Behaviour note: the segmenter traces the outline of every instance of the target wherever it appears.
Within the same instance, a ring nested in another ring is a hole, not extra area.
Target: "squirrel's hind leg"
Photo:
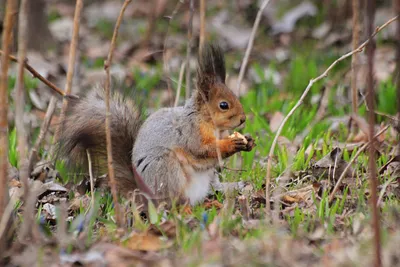
[[[134,162],[136,169],[141,177],[157,198],[165,198],[181,200],[184,198],[184,190],[186,183],[186,177],[180,163],[176,158],[174,152],[169,149],[157,147],[154,151],[148,151],[144,157]]]

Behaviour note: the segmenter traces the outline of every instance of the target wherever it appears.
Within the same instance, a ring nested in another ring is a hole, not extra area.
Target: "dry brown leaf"
[[[299,195],[290,196],[288,195],[284,195],[283,197],[282,195],[281,201],[282,201],[289,204],[298,203],[304,199]]]
[[[167,240],[163,237],[156,235],[151,234],[150,232],[144,233],[139,233],[133,232],[128,238],[127,240],[123,242],[125,246],[126,247],[132,250],[151,251],[158,251],[169,247],[172,246],[172,242]]]
[[[217,209],[221,209],[223,206],[223,204],[216,200],[211,200],[213,201],[207,200],[206,200],[204,204],[205,209],[212,209],[210,208],[215,207]]]
[[[21,182],[16,180],[17,179],[13,179],[9,181],[8,186],[11,187],[20,187],[18,188],[22,187],[22,186]]]
[[[68,208],[69,211],[78,211],[81,207],[85,209],[86,210],[89,205],[91,199],[90,199],[88,195],[85,194],[85,195],[78,196],[71,200],[70,204]]]
[[[160,236],[163,235],[167,236],[169,238],[175,238],[176,234],[176,226],[175,222],[171,221],[166,221],[157,226],[156,227],[153,223],[148,230],[148,233],[151,234]]]

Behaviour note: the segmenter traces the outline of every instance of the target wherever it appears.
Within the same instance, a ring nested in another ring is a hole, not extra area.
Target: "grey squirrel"
[[[119,92],[112,92],[110,102],[113,160],[118,192],[125,194],[139,187],[138,182],[142,181],[155,196],[161,198],[178,198],[188,200],[192,205],[206,198],[210,184],[215,177],[215,169],[218,163],[218,158],[226,158],[240,151],[251,151],[255,144],[250,136],[229,135],[228,131],[236,128],[244,123],[246,119],[242,106],[235,94],[225,85],[226,74],[224,56],[219,46],[206,44],[198,58],[197,77],[197,88],[191,97],[184,106],[160,109],[151,115],[143,122],[139,112],[132,99],[124,98]],[[96,89],[72,104],[68,115],[65,120],[60,135],[61,152],[70,161],[85,166],[86,150],[89,150],[96,167],[96,175],[107,173],[107,160],[105,130],[105,106],[103,90]],[[141,179],[137,179],[134,175],[139,175]]]

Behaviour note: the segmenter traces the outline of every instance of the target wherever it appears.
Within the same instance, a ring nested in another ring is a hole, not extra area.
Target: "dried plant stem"
[[[397,37],[397,46],[396,59],[397,57],[396,63],[396,71],[394,75],[395,79],[397,80],[395,84],[397,85],[397,118],[399,122],[400,120],[400,20],[398,20],[397,23],[396,35]],[[395,7],[397,14],[397,16],[400,16],[400,0],[394,0],[395,2]],[[400,150],[400,141],[397,146],[397,151],[399,154]]]
[[[56,107],[57,100],[55,96],[52,96],[49,103],[45,116],[40,129],[39,135],[29,155],[28,164],[28,173],[32,172],[33,167],[33,163],[37,155],[39,149],[47,132],[49,126]]]
[[[188,38],[186,58],[186,85],[185,89],[186,95],[186,99],[189,99],[191,94],[191,72],[190,65],[191,51],[193,35],[193,24],[194,4],[194,0],[190,0],[190,13],[188,25]]]
[[[342,181],[346,175],[351,166],[358,157],[371,143],[371,141],[369,141],[361,147],[359,149],[357,152],[344,169],[342,173],[338,179],[333,190],[332,191],[329,196],[329,202],[331,203],[333,200],[337,191],[338,191]],[[373,138],[373,140],[374,140],[386,131],[389,127],[390,126],[386,126],[380,130]]]
[[[205,0],[200,0],[200,29],[199,46],[199,51],[200,53],[204,45],[205,41],[205,21],[206,5]]]
[[[23,64],[24,67],[31,73],[33,77],[37,78],[46,85],[50,88],[57,93],[62,96],[68,96],[72,97],[77,98],[77,96],[71,95],[66,95],[64,91],[48,80],[38,73],[32,66],[28,64],[28,60],[27,59],[23,59],[25,60],[22,60]],[[21,63],[15,56],[9,55],[8,54],[8,58],[13,61],[19,63]],[[0,50],[0,55],[4,55],[4,51]]]
[[[125,1],[122,7],[114,29],[108,56],[104,64],[104,68],[106,73],[105,92],[106,114],[105,126],[106,136],[107,150],[108,168],[110,183],[111,190],[115,209],[116,222],[119,227],[122,227],[123,223],[123,219],[121,215],[116,188],[116,183],[114,170],[113,166],[112,145],[111,134],[110,101],[110,86],[111,82],[110,69],[112,62],[113,53],[115,49],[118,32],[122,19],[125,9],[132,0],[125,0]]]
[[[24,91],[24,65],[19,63],[18,68],[18,72],[16,84],[15,114],[15,123],[17,132],[18,140],[18,151],[20,166],[20,178],[22,182],[24,190],[24,199],[27,200],[28,190],[29,190],[28,183],[28,173],[27,150],[27,135],[25,130],[24,121],[25,94]],[[18,19],[18,61],[22,62],[26,59],[27,45],[26,35],[27,33],[27,0],[20,0],[20,9]]]
[[[182,84],[183,80],[183,76],[185,69],[185,64],[186,66],[185,62],[182,62],[180,70],[178,84],[177,91],[174,104],[174,107],[177,107],[181,91]]]
[[[12,201],[9,201],[4,209],[4,210],[1,217],[0,218],[0,240],[2,240],[6,231],[6,230],[9,225],[10,218],[13,211],[16,203]],[[2,243],[0,246],[0,248],[2,244],[3,245]]]
[[[360,45],[357,49],[353,50],[342,56],[336,60],[319,76],[315,78],[310,80],[306,88],[298,101],[295,106],[291,109],[282,122],[277,131],[271,146],[268,156],[267,164],[266,183],[266,212],[270,213],[269,193],[271,174],[271,168],[272,160],[277,142],[278,138],[280,135],[284,126],[288,120],[302,103],[310,90],[313,84],[326,77],[331,69],[337,65],[341,61],[353,55],[353,54],[362,52],[365,47],[374,36],[383,29],[391,23],[395,21],[398,17],[396,16],[385,23],[381,26],[376,28],[376,29],[372,35],[370,35],[369,39]]]
[[[6,208],[6,204],[8,200],[8,186],[7,188],[8,180],[8,121],[7,117],[8,113],[8,74],[10,47],[12,39],[12,33],[15,15],[17,14],[17,7],[18,1],[14,0],[7,0],[6,7],[6,11],[2,36],[2,48],[4,52],[1,59],[0,94],[0,218],[2,218]],[[4,251],[4,239],[0,237],[0,251]]]
[[[357,84],[358,62],[358,54],[353,54],[351,64],[351,79],[352,101],[352,112],[355,114],[359,113],[358,112],[358,91]],[[360,29],[359,22],[359,12],[360,6],[359,1],[361,0],[352,0],[352,7],[353,11],[352,26],[353,30],[352,39],[352,48],[353,50],[357,49],[357,48],[359,44],[359,33]]]
[[[172,90],[171,81],[170,76],[171,78],[171,74],[168,62],[167,55],[167,51],[168,47],[167,47],[169,32],[171,23],[173,19],[179,10],[182,5],[184,1],[185,0],[178,0],[178,1],[171,15],[165,17],[169,19],[169,22],[164,41],[163,48],[163,69],[167,79],[166,78],[168,88],[168,92],[171,92]]]
[[[95,201],[94,188],[94,179],[92,169],[92,164],[90,151],[88,149],[86,150],[88,161],[88,165],[90,180],[91,198],[91,206],[93,209]]]
[[[372,225],[374,233],[374,243],[375,251],[374,266],[378,267],[382,265],[381,258],[381,247],[380,224],[380,216],[377,204],[377,189],[378,183],[376,165],[376,151],[374,139],[375,115],[374,111],[375,103],[374,80],[374,53],[375,51],[374,42],[373,40],[367,44],[366,49],[368,60],[367,85],[367,92],[366,101],[369,109],[368,113],[369,131],[369,138],[370,142],[369,151],[369,167],[370,189],[371,195],[370,202],[372,213]],[[373,28],[375,12],[375,1],[369,0],[367,2],[367,31],[368,35],[373,35]]]
[[[70,46],[68,64],[67,79],[64,94],[68,96],[71,92],[73,78],[75,70],[76,52],[78,44],[79,35],[80,21],[81,13],[83,5],[83,0],[76,0],[76,3],[74,15],[73,31]],[[62,126],[65,118],[68,107],[68,99],[64,97],[59,120],[60,123],[58,128],[55,133],[54,140],[56,143],[62,130]],[[50,154],[53,155],[53,148]]]
[[[241,85],[248,62],[248,60],[250,56],[251,51],[253,47],[255,37],[261,18],[264,10],[268,4],[270,0],[264,0],[257,14],[252,30],[248,44],[246,50],[244,59],[243,59],[239,74],[239,78],[238,78],[236,91],[238,96],[240,96],[240,91]]]

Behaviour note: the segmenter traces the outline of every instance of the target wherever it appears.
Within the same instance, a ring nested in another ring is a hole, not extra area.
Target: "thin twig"
[[[72,37],[70,45],[68,64],[67,78],[64,93],[65,95],[69,95],[71,93],[73,78],[75,70],[76,53],[78,44],[81,13],[83,5],[83,0],[76,0],[76,3],[74,15],[74,19]],[[57,142],[61,133],[66,114],[68,107],[68,102],[69,104],[68,98],[64,98],[63,101],[60,115],[59,119],[60,123],[55,133],[54,137],[54,141]],[[54,151],[55,145],[52,149],[50,154],[52,157]]]
[[[88,160],[88,165],[90,180],[91,198],[91,206],[93,209],[95,201],[94,188],[94,179],[92,169],[92,164],[91,157],[89,149],[86,149],[87,156]]]
[[[165,74],[167,78],[166,80],[167,82],[168,91],[172,96],[172,92],[171,79],[170,81],[171,74],[167,58],[167,47],[168,39],[170,28],[171,23],[173,19],[179,10],[182,5],[184,1],[185,0],[178,0],[178,1],[171,15],[165,17],[169,19],[168,27],[166,33],[164,42],[163,47],[163,69]]]
[[[20,178],[22,182],[24,190],[24,199],[26,202],[29,188],[28,185],[28,172],[27,149],[27,135],[25,130],[24,121],[25,94],[24,89],[24,66],[19,63],[16,85],[15,114],[15,123],[17,132],[18,140],[18,151],[20,171]],[[27,50],[27,42],[26,38],[27,30],[27,4],[28,0],[20,0],[20,9],[18,19],[18,61],[21,62],[25,61]]]
[[[186,85],[185,89],[186,95],[186,99],[189,99],[191,94],[191,70],[190,65],[191,51],[193,35],[193,24],[194,4],[194,0],[190,0],[190,13],[188,25],[188,37],[186,59]]]
[[[257,14],[252,30],[248,44],[246,50],[245,56],[242,62],[242,63],[239,74],[239,78],[238,78],[236,91],[238,96],[240,96],[240,91],[241,85],[244,75],[248,62],[251,51],[253,47],[255,36],[264,10],[268,4],[270,0],[264,0]]]
[[[45,136],[47,132],[53,116],[56,107],[57,99],[55,96],[52,96],[49,103],[45,116],[40,129],[39,135],[29,155],[28,164],[28,173],[32,172],[33,166],[34,159],[37,158],[37,154]]]
[[[115,26],[110,46],[109,53],[107,59],[104,64],[104,68],[106,73],[105,92],[106,114],[105,127],[106,135],[107,151],[108,167],[110,183],[111,190],[113,198],[114,205],[116,218],[116,222],[119,227],[122,227],[123,223],[123,218],[121,215],[116,188],[116,183],[114,170],[113,166],[112,145],[111,134],[110,101],[110,86],[111,82],[110,69],[112,62],[113,53],[115,49],[118,32],[122,19],[124,12],[131,0],[125,0],[125,1],[122,7]]]
[[[330,194],[329,197],[329,201],[330,203],[333,201],[334,197],[340,186],[342,181],[346,175],[347,171],[349,170],[351,166],[361,153],[370,145],[371,141],[369,141],[361,147],[360,148],[344,169],[336,183],[334,188]],[[389,125],[381,129],[373,138],[374,141],[377,138],[386,131],[389,127]]]
[[[351,80],[352,102],[352,112],[357,115],[358,109],[358,91],[357,84],[358,62],[358,54],[353,54],[351,62]],[[352,25],[353,30],[352,39],[352,49],[354,50],[358,48],[359,42],[359,7],[360,9],[359,1],[361,0],[352,0],[352,4],[353,14],[352,22],[353,26]]]
[[[146,48],[149,46],[155,27],[156,18],[157,14],[156,15],[157,10],[156,6],[158,1],[156,0],[152,0],[152,4],[153,8],[149,12],[147,20],[147,29],[143,39],[141,43],[141,47]]]
[[[0,218],[0,241],[3,238],[8,225],[9,225],[9,221],[15,205],[15,201],[9,201],[6,206],[2,215]]]
[[[268,156],[267,164],[266,181],[266,200],[267,198],[266,207],[266,212],[268,213],[270,212],[269,193],[271,173],[271,168],[272,160],[277,142],[278,138],[280,135],[284,126],[288,120],[302,103],[310,90],[313,84],[326,77],[331,69],[337,65],[341,61],[351,56],[355,53],[361,53],[365,47],[374,36],[383,29],[391,23],[395,21],[398,17],[396,16],[385,23],[381,26],[376,28],[375,32],[363,43],[355,50],[353,50],[342,56],[333,62],[321,75],[316,78],[310,80],[309,83],[298,101],[295,106],[291,109],[282,122],[277,131],[271,146]]]
[[[205,0],[200,0],[200,29],[199,46],[199,51],[200,55],[205,42],[205,21],[206,5]]]
[[[396,62],[396,71],[394,74],[395,79],[397,88],[397,118],[399,122],[400,120],[400,20],[398,20],[397,23],[397,27],[396,31],[397,41]],[[397,15],[400,16],[400,0],[395,0],[394,2]],[[398,142],[397,147],[397,151],[399,154],[400,150],[400,142]],[[400,137],[400,134],[398,130],[398,137]]]
[[[366,50],[368,59],[367,88],[367,92],[366,101],[370,110],[368,111],[369,133],[369,138],[370,142],[369,151],[369,167],[370,189],[371,195],[370,202],[372,213],[372,225],[374,232],[374,247],[375,249],[374,266],[379,267],[382,265],[381,256],[381,245],[380,222],[380,213],[377,204],[377,189],[378,183],[376,165],[376,151],[374,139],[375,115],[374,111],[375,107],[374,78],[374,61],[375,45],[373,41],[372,41],[367,44]],[[375,1],[369,0],[367,2],[367,12],[366,16],[367,26],[367,35],[373,35],[373,28],[375,13]]]
[[[174,104],[174,107],[177,107],[181,91],[182,84],[184,71],[185,71],[185,64],[186,66],[185,62],[182,62],[180,70],[178,84],[177,91]]]
[[[398,179],[399,178],[395,175],[389,179],[385,183],[382,187],[381,191],[379,195],[379,197],[377,201],[377,206],[380,207],[381,207],[382,203],[382,200],[386,192],[388,186],[394,181]]]
[[[8,125],[8,121],[7,117],[8,113],[8,100],[7,102],[8,94],[8,73],[10,48],[12,39],[12,33],[15,15],[17,14],[17,0],[7,0],[6,9],[6,13],[4,23],[4,29],[2,33],[2,48],[4,52],[1,59],[0,93],[0,218],[2,218],[6,208],[6,204],[8,200]],[[4,251],[5,240],[0,237],[0,251]]]
[[[45,78],[39,73],[30,65],[28,64],[28,60],[26,59],[25,58],[22,62],[23,62],[23,66],[32,74],[32,76],[38,79],[50,88],[57,93],[62,96],[67,96],[63,90],[58,87],[50,81]],[[12,55],[8,55],[8,58],[14,62],[19,63],[21,62],[16,58],[16,57]],[[70,97],[77,98],[77,96],[73,95],[67,95]],[[4,55],[4,51],[0,50],[0,55]]]

